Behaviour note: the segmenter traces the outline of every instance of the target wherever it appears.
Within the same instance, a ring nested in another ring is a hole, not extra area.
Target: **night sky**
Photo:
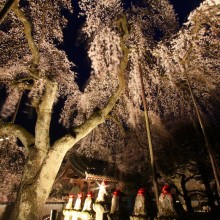
[[[174,8],[179,18],[179,20],[180,24],[184,23],[187,19],[188,16],[190,12],[194,10],[195,8],[199,6],[202,1],[203,3],[203,0],[170,0],[170,1],[174,6]]]

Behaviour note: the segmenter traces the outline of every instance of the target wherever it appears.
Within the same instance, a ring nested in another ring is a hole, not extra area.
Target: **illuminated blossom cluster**
[[[8,136],[3,138],[1,137],[0,146],[0,162],[1,166],[0,181],[1,182],[0,187],[0,201],[3,202],[12,202],[15,200],[17,191],[18,188],[21,180],[23,168],[25,161],[25,155],[24,148],[22,147],[18,147],[16,143],[16,138],[12,136]]]
[[[8,97],[5,100],[5,102],[3,106],[0,111],[0,116],[3,118],[7,118],[13,115],[16,109],[17,105],[17,103],[20,99],[21,93],[22,93],[20,89],[15,87],[16,88],[9,88],[6,95]]]
[[[172,6],[166,1],[147,1],[140,3],[134,3],[130,9],[127,13],[129,28],[129,40],[128,42],[130,51],[129,56],[130,65],[129,66],[129,71],[126,77],[128,81],[127,86],[127,93],[128,97],[123,97],[127,100],[123,102],[126,106],[126,109],[130,109],[128,112],[128,121],[133,127],[138,126],[142,114],[140,110],[142,104],[141,91],[140,75],[140,71],[142,71],[143,79],[146,90],[145,89],[146,96],[150,110],[156,111],[154,106],[155,104],[155,93],[157,92],[159,84],[161,84],[160,79],[158,72],[154,69],[152,65],[154,61],[151,54],[151,49],[163,38],[169,38],[170,35],[176,31],[177,24],[175,19],[175,15]]]
[[[92,67],[94,71],[94,74],[103,75],[107,73],[111,74],[117,72],[118,66],[120,62],[121,53],[120,42],[120,34],[118,24],[120,17],[122,17],[123,9],[120,0],[109,1],[109,0],[94,1],[92,2],[85,0],[79,2],[83,14],[86,16],[86,22],[83,30],[87,36],[92,38],[88,52],[90,58],[92,63]]]
[[[213,97],[217,98],[219,91],[218,83],[220,79],[218,74],[219,70],[219,47],[217,29],[218,23],[216,19],[216,15],[218,11],[217,7],[213,7],[218,2],[212,1],[204,1],[199,8],[190,14],[189,19],[182,29],[173,40],[166,44],[161,43],[159,47],[153,51],[154,55],[158,58],[158,66],[162,67],[160,71],[163,72],[164,77],[174,91],[178,94],[180,103],[177,102],[177,99],[174,99],[173,105],[175,105],[178,110],[178,106],[182,106],[180,111],[175,111],[177,117],[182,117],[189,115],[191,118],[195,113],[189,93],[189,89],[187,83],[187,78],[188,78],[201,111],[205,120],[208,115],[202,113],[209,111],[209,118],[215,110],[213,108],[212,101]]]
[[[152,106],[158,101],[152,88],[157,91],[160,84],[160,80],[158,72],[148,61],[145,57],[151,57],[150,51],[155,45],[155,41],[154,36],[156,32],[154,28],[156,25],[163,32],[163,36],[169,37],[174,32],[177,25],[175,21],[175,15],[170,4],[166,1],[161,1],[163,6],[151,4],[147,7],[144,5],[135,5],[125,12],[127,20],[127,26],[129,31],[129,35],[126,44],[129,49],[129,65],[125,74],[127,85],[126,90],[119,101],[116,105],[112,113],[113,118],[116,118],[121,125],[126,124],[131,132],[127,131],[130,135],[123,136],[120,126],[110,119],[104,124],[94,130],[95,135],[90,135],[82,141],[78,151],[86,155],[95,155],[101,159],[100,151],[111,162],[115,161],[122,171],[129,172],[143,169],[143,166],[138,168],[134,165],[136,161],[140,160],[142,156],[140,153],[134,154],[132,149],[136,149],[139,145],[139,151],[143,150],[139,143],[142,142],[141,146],[145,146],[146,156],[148,151],[146,147],[148,143],[144,135],[142,141],[138,141],[139,137],[138,133],[145,129],[143,125],[144,117],[142,108],[140,76],[140,67],[142,68],[147,95],[147,100],[153,113],[156,109]],[[115,44],[120,46],[119,41],[108,40],[111,29],[107,32],[107,27],[103,27],[99,20],[94,19],[95,13],[90,14],[89,10],[98,10],[100,6],[96,7],[92,7],[85,10],[89,18],[87,18],[87,24],[91,24],[92,28],[90,30],[84,29],[89,33],[93,33],[93,40],[90,44],[89,54],[93,65],[93,72],[84,91],[83,100],[79,101],[87,110],[86,118],[92,113],[91,109],[103,107],[108,98],[117,87],[117,81],[113,76],[112,71],[109,71],[109,65],[105,65],[111,63],[115,65],[113,60],[115,51],[116,57],[120,50],[115,50],[113,46],[107,44]],[[159,139],[156,130],[163,133],[164,127],[158,115],[161,110],[158,106],[156,110],[157,113],[152,114],[151,120],[155,131],[154,138],[156,143]],[[129,157],[131,161],[131,166],[127,166],[125,162],[125,157]],[[160,19],[155,12],[155,10],[159,11]],[[102,22],[108,24],[108,19]],[[92,23],[92,18],[97,21]],[[97,15],[103,15],[100,11]],[[124,140],[131,140],[125,142]]]
[[[108,26],[121,15],[122,11],[122,5],[120,0],[95,0],[91,2],[92,1],[86,0],[79,0],[79,5],[82,10],[81,15],[86,16],[86,24],[84,28],[84,31],[89,37],[97,32],[99,32],[104,26]]]
[[[63,41],[63,27],[65,27],[67,23],[66,19],[63,15],[62,10],[66,9],[70,11],[72,11],[72,5],[70,0],[59,0],[57,1],[51,1],[53,2],[47,1],[28,1],[28,6],[27,11],[28,9],[31,13],[29,15],[32,20],[35,33],[34,32],[35,37],[37,37],[40,45],[41,47],[41,42],[42,40],[46,40],[48,42],[53,43],[54,38],[55,39],[61,42]]]
[[[120,44],[120,33],[118,29],[117,23],[122,15],[122,9],[120,1],[85,1],[83,0],[79,2],[82,11],[80,16],[86,16],[86,21],[82,31],[87,35],[89,44],[88,55],[91,60],[92,66],[92,72],[90,78],[85,86],[84,93],[75,98],[71,92],[67,97],[61,116],[61,123],[67,127],[79,125],[93,113],[94,109],[102,108],[105,105],[109,98],[118,86],[117,74],[118,68],[122,54]]]
[[[4,105],[1,109],[1,115],[5,118],[9,117],[14,111],[20,95],[29,91],[31,99],[37,98],[39,103],[41,95],[43,94],[43,82],[46,77],[58,83],[59,91],[56,97],[65,96],[70,93],[75,95],[79,94],[79,89],[75,82],[75,73],[72,71],[73,63],[69,61],[65,52],[57,48],[57,42],[61,43],[63,40],[63,29],[67,23],[61,11],[65,9],[72,10],[71,1],[60,0],[60,1],[51,2],[45,1],[27,1],[26,4],[22,5],[22,10],[27,19],[31,24],[33,35],[33,39],[37,46],[39,53],[39,65],[37,70],[33,70],[31,64],[33,58],[27,43],[27,40],[23,31],[23,24],[19,21],[13,12],[10,12],[7,18],[7,22],[3,22],[1,32],[1,44],[2,58],[0,62],[0,71],[5,73],[0,75],[0,81],[7,85],[7,96]],[[19,86],[19,92],[15,93],[9,92],[17,90],[15,89],[14,82]]]

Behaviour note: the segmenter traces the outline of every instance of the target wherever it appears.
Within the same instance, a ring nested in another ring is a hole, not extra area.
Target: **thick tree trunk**
[[[58,154],[56,150],[50,150],[46,156],[40,160],[38,155],[38,161],[32,162],[30,167],[30,161],[26,166],[26,170],[24,171],[24,175],[21,184],[15,207],[14,207],[12,215],[10,219],[13,220],[41,220],[42,218],[43,208],[47,198],[48,198],[50,192],[61,164],[66,152],[65,150],[61,149]]]

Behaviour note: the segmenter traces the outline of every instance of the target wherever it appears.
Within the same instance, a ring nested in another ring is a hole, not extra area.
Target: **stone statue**
[[[157,219],[168,219],[172,220],[173,219],[177,219],[177,213],[175,209],[174,204],[173,198],[171,194],[171,187],[169,185],[165,185],[162,189],[162,191],[159,197],[158,218],[157,216]]]
[[[111,220],[117,220],[121,219],[120,212],[120,190],[115,190],[113,193],[112,199],[111,201],[111,205],[110,212],[108,216],[108,219]]]
[[[72,219],[73,202],[74,195],[72,194],[70,194],[69,197],[67,204],[64,210],[63,209],[64,220],[68,220]]]
[[[100,184],[99,185],[99,190],[98,195],[96,200],[93,204],[93,209],[96,213],[95,218],[95,220],[102,220],[106,219],[107,213],[109,212],[109,208],[107,202],[105,200],[105,195],[107,195],[106,187],[106,182],[104,181]]]
[[[84,211],[88,211],[89,212],[93,211],[92,204],[93,206],[92,193],[93,192],[89,192],[88,191],[87,196],[84,203],[83,210]]]
[[[138,191],[137,195],[135,199],[134,209],[133,211],[133,215],[130,216],[130,219],[133,220],[143,220],[148,219],[147,213],[146,211],[146,207],[145,203],[146,205],[145,198],[145,192],[144,188],[140,188]]]

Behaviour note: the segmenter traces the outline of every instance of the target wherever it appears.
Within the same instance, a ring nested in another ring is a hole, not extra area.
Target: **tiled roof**
[[[84,158],[75,154],[73,154],[69,159],[70,162],[74,169],[83,177],[84,177],[89,180],[102,180],[104,179],[109,182],[118,182],[117,178],[115,176],[116,173],[114,167],[110,165],[110,164],[100,160]]]

